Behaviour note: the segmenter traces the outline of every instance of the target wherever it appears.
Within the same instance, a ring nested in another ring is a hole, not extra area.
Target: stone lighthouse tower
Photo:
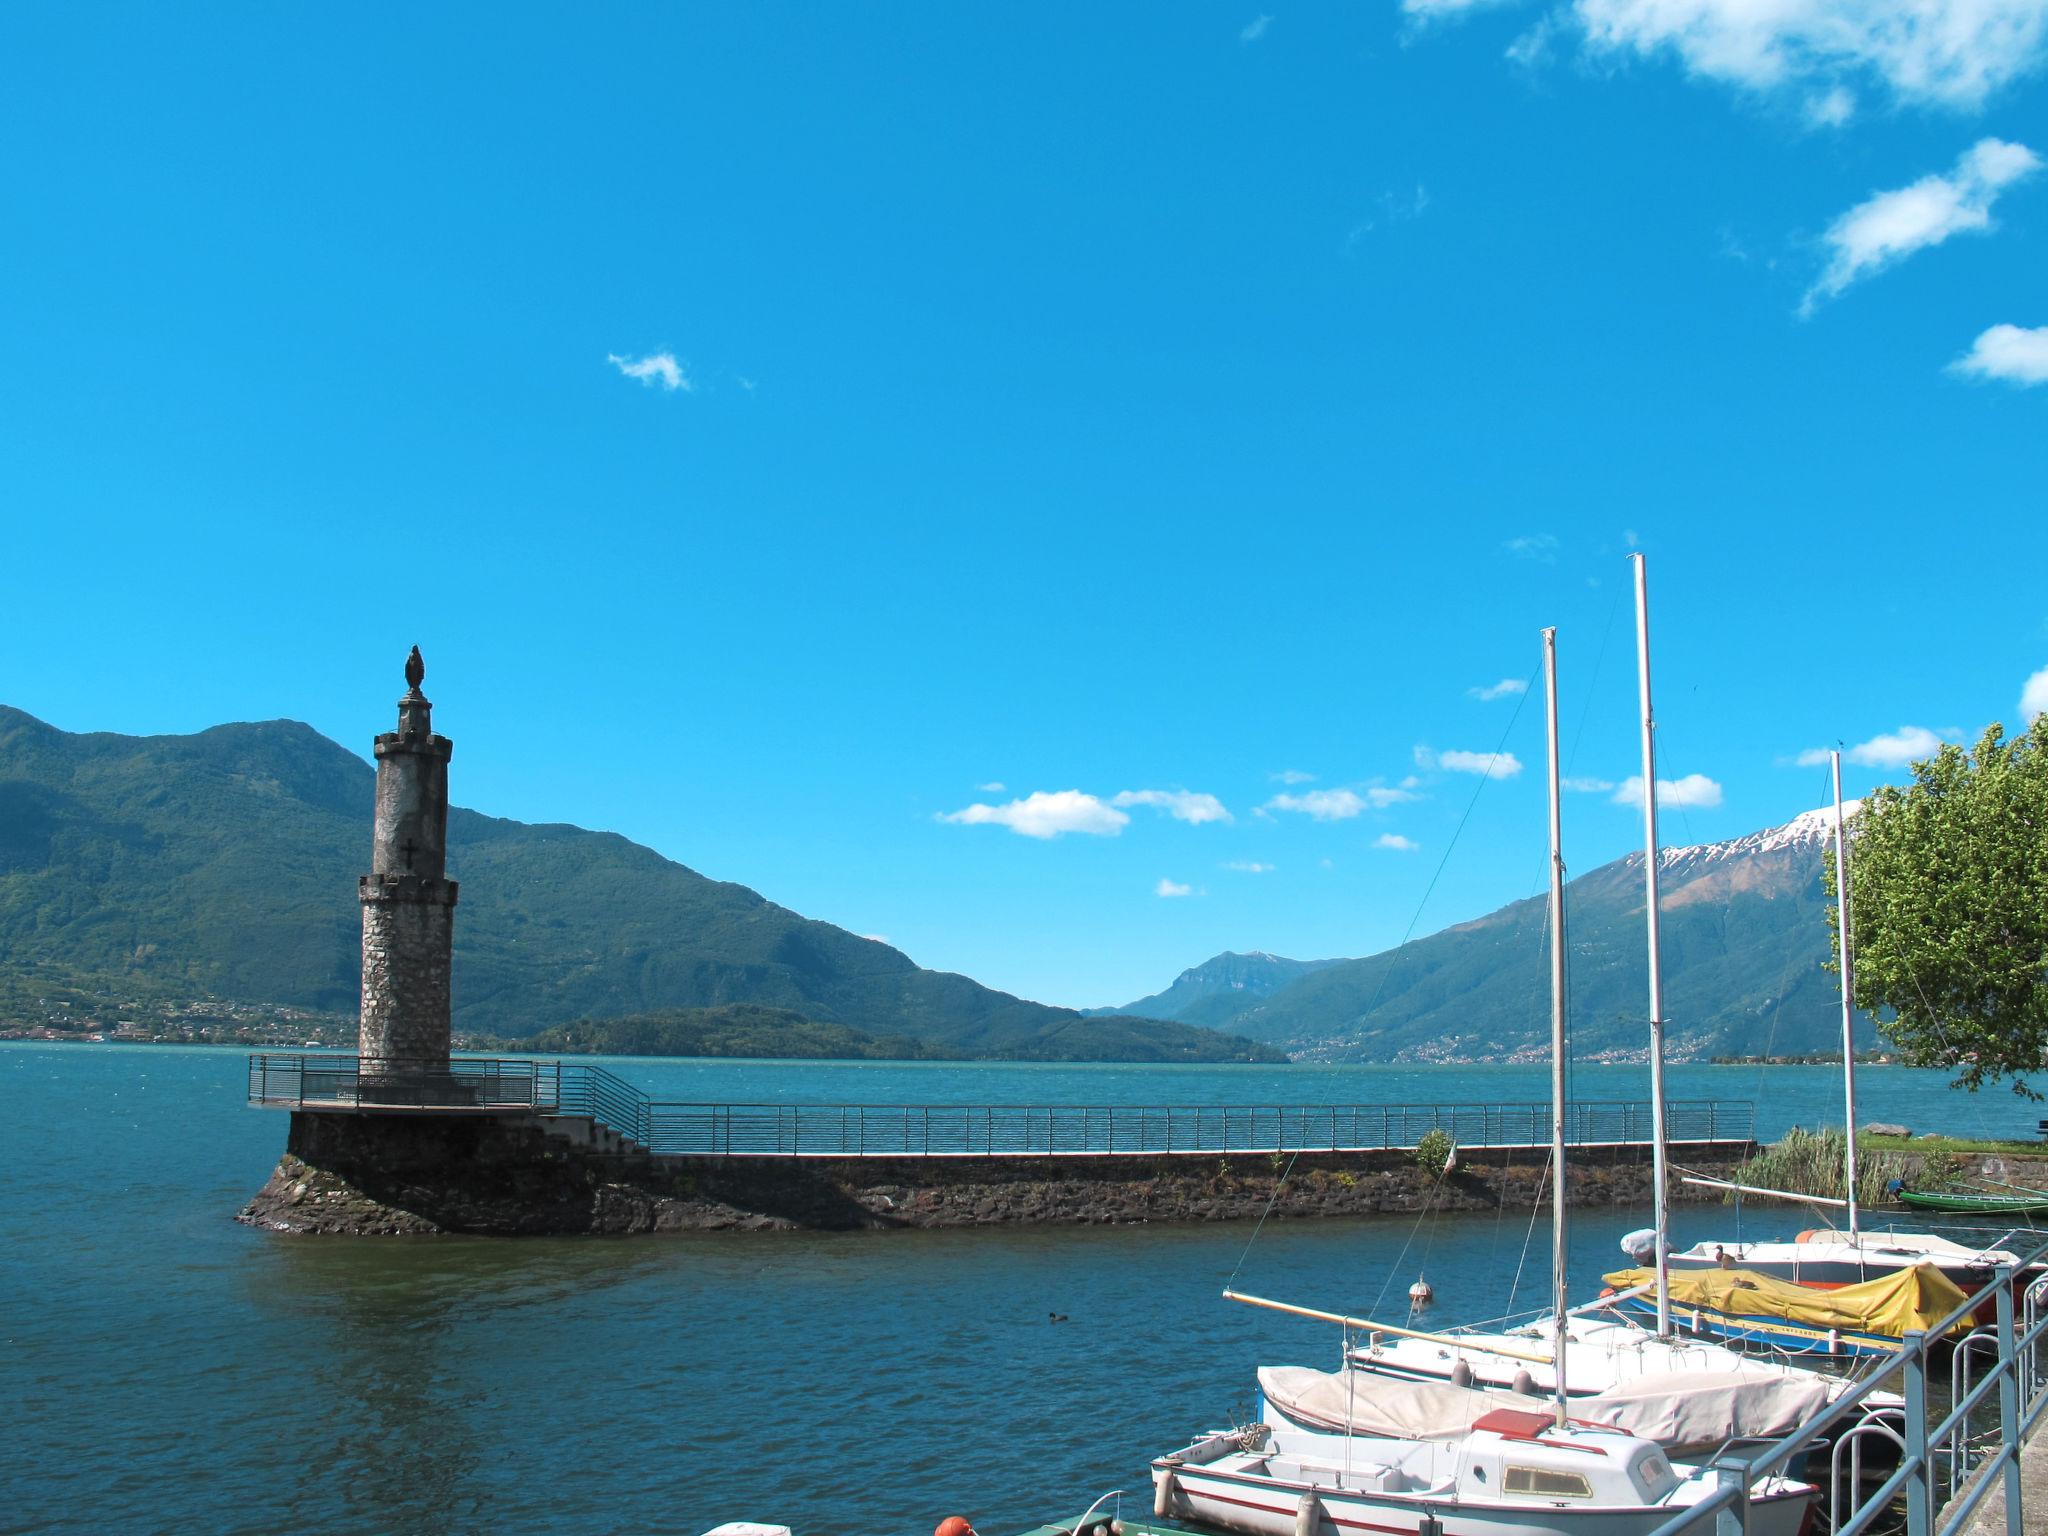
[[[431,732],[431,704],[419,689],[426,669],[416,645],[404,666],[409,691],[398,703],[398,729],[375,738],[377,770],[372,871],[358,881],[362,913],[362,976],[358,1055],[389,1064],[363,1070],[384,1075],[400,1072],[445,1073],[450,1059],[452,922],[458,884],[446,878],[447,773],[452,741]]]

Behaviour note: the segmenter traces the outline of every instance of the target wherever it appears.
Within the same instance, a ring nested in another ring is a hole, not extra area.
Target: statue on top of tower
[[[414,644],[405,663],[404,675],[409,686],[413,693],[418,693],[425,674],[424,661],[418,646]]]

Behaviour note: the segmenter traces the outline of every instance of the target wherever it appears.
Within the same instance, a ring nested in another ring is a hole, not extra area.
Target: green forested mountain
[[[1661,895],[1665,1005],[1673,1056],[1838,1050],[1840,1013],[1833,975],[1823,968],[1830,952],[1821,871],[1832,814],[1809,813],[1784,826],[1728,842],[1665,851]],[[1177,1017],[1281,1045],[1296,1055],[1343,1060],[1497,1060],[1544,1057],[1548,1054],[1549,998],[1545,900],[1535,897],[1382,954],[1325,967],[1260,1000],[1218,991],[1187,1006]],[[1577,1058],[1640,1056],[1646,1049],[1647,969],[1640,854],[1595,869],[1567,884],[1570,1014]],[[1876,1042],[1866,1018],[1858,1049]]]
[[[296,722],[224,725],[189,737],[67,733],[0,705],[0,965],[10,1006],[47,982],[118,996],[223,999],[350,1013],[356,1008],[360,923],[354,884],[369,861],[373,772],[368,763]],[[449,872],[462,883],[456,924],[455,1021],[458,1031],[508,1038],[587,1019],[751,1003],[875,1037],[908,1036],[944,1054],[1183,1060],[1272,1059],[1272,1050],[1160,1020],[1094,1019],[998,993],[961,976],[922,970],[898,950],[783,909],[742,886],[709,879],[621,837],[565,825],[528,825],[458,809],[449,818]]]
[[[879,1036],[840,1024],[819,1022],[789,1010],[736,1004],[710,1008],[665,1010],[626,1017],[581,1020],[543,1030],[517,1044],[533,1052],[668,1056],[726,1056],[853,1059],[947,1059],[969,1053],[905,1034]],[[1202,1029],[1144,1018],[1075,1016],[1029,1037],[980,1054],[1019,1060],[1149,1062],[1216,1060],[1216,1035]],[[1285,1058],[1240,1040],[1233,1042],[1240,1057]]]
[[[1225,952],[1182,972],[1167,989],[1124,1006],[1084,1011],[1103,1014],[1124,1014],[1172,1020],[1185,1017],[1196,1005],[1206,1003],[1219,1010],[1239,1011],[1318,970],[1346,962],[1338,960],[1302,961],[1260,952]]]
[[[614,1018],[579,1020],[545,1029],[518,1043],[525,1049],[548,1055],[574,1053],[629,1056],[758,1057],[825,1059],[915,1059],[946,1056],[946,1052],[905,1035],[881,1037],[840,1024],[819,1023],[793,1011],[746,1004],[706,1008],[674,1009]]]

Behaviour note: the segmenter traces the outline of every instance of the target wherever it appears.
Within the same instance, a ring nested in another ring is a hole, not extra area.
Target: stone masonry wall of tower
[[[419,689],[425,667],[415,646],[406,666],[409,692],[399,701],[399,729],[375,738],[377,773],[372,871],[358,881],[363,914],[361,1006],[358,1051],[360,1056],[429,1067],[447,1065],[451,1046],[451,977],[453,914],[459,887],[445,876],[447,773],[453,743],[431,731],[431,705]]]

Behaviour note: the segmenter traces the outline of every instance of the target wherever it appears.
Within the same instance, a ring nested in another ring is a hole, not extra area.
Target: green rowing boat
[[[2019,1192],[2008,1194],[1957,1192],[1952,1193],[1915,1191],[1910,1189],[1899,1189],[1896,1197],[1910,1207],[1941,1212],[2007,1215],[2029,1215],[2048,1214],[2048,1192]]]

